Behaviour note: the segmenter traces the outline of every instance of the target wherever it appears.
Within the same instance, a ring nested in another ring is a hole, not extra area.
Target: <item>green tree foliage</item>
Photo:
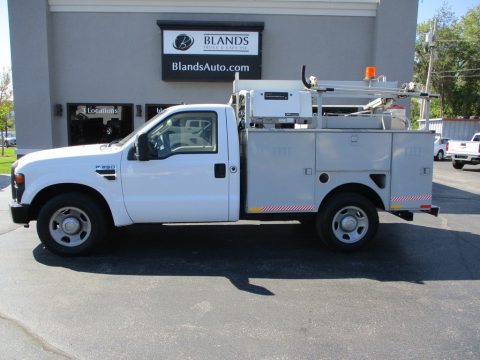
[[[425,34],[429,32],[435,20],[437,21],[437,30],[435,35],[434,60],[430,92],[440,93],[440,99],[432,101],[430,117],[480,116],[480,5],[469,10],[461,19],[457,19],[449,7],[445,3],[437,12],[435,18],[418,25],[415,58],[415,82],[425,84],[427,75],[429,56],[429,51],[425,41]],[[412,119],[416,114],[412,112]]]
[[[9,72],[4,70],[0,75],[0,132],[6,131],[6,130],[13,125],[10,115],[13,109],[12,93],[11,86],[11,78]],[[4,149],[3,134],[0,134],[1,146],[1,155],[4,156]]]

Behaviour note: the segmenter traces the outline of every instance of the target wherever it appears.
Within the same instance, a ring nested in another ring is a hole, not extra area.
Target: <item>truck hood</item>
[[[74,158],[79,159],[85,158],[86,162],[94,158],[117,153],[121,151],[121,147],[115,146],[108,147],[104,144],[93,144],[95,145],[90,145],[66,147],[39,151],[27,154],[18,160],[18,166],[19,168],[27,166],[32,163],[55,161],[60,161],[66,159],[70,159]]]

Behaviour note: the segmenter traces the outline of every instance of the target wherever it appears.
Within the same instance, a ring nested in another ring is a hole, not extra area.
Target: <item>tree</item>
[[[466,82],[464,95],[467,100],[465,103],[467,107],[465,111],[470,113],[472,115],[480,115],[480,55],[479,51],[480,47],[480,5],[479,5],[466,13],[460,24],[464,39],[464,44],[468,55],[465,59],[465,68],[470,70],[465,71],[462,73],[463,77]]]
[[[437,30],[435,36],[435,59],[433,67],[431,87],[430,91],[440,93],[440,99],[432,101],[431,110],[431,117],[447,117],[480,115],[480,57],[478,49],[480,48],[480,5],[470,10],[460,20],[456,18],[450,8],[444,3],[436,13],[435,18],[418,25],[415,58],[415,81],[419,83],[425,83],[427,75],[429,57],[424,38],[435,20],[437,21]]]
[[[4,69],[0,75],[0,124],[1,152],[1,156],[4,156],[4,136],[3,131],[5,131],[5,135],[9,126],[12,126],[10,115],[13,109],[12,93],[11,84],[11,80],[10,73]]]

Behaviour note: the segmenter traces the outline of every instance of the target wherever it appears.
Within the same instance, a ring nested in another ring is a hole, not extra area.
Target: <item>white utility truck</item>
[[[429,99],[431,95],[419,92],[407,85],[400,89],[383,77],[353,82],[317,82],[315,78],[305,79],[303,68],[302,81],[240,80],[236,77],[230,102],[226,105],[181,105],[166,109],[122,140],[106,144],[71,147],[34,152],[19,159],[12,167],[12,200],[10,207],[14,222],[24,224],[37,219],[37,231],[40,239],[47,248],[58,254],[75,255],[87,253],[103,239],[112,226],[120,227],[140,223],[232,222],[242,219],[314,221],[319,237],[331,248],[347,251],[358,249],[375,236],[379,221],[377,209],[388,211],[407,220],[413,220],[413,212],[423,211],[437,216],[438,208],[432,205],[433,131],[409,131],[406,119],[393,117],[386,110],[396,98],[421,97]],[[358,110],[349,114],[327,114],[325,109],[352,99],[355,105],[364,100],[366,106],[352,105]]]
[[[480,164],[480,133],[475,133],[472,138],[471,141],[449,140],[447,150],[447,155],[451,156],[452,160],[452,166],[456,169],[462,169],[465,164],[475,165]]]

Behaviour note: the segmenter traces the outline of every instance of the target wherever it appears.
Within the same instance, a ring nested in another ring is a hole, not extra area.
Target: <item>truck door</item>
[[[126,209],[135,223],[170,222],[228,221],[229,197],[228,146],[226,132],[226,122],[225,109],[218,111],[183,111],[172,114],[148,132],[150,161],[123,160],[122,169],[122,182]],[[203,125],[196,127],[190,126],[193,122]]]

